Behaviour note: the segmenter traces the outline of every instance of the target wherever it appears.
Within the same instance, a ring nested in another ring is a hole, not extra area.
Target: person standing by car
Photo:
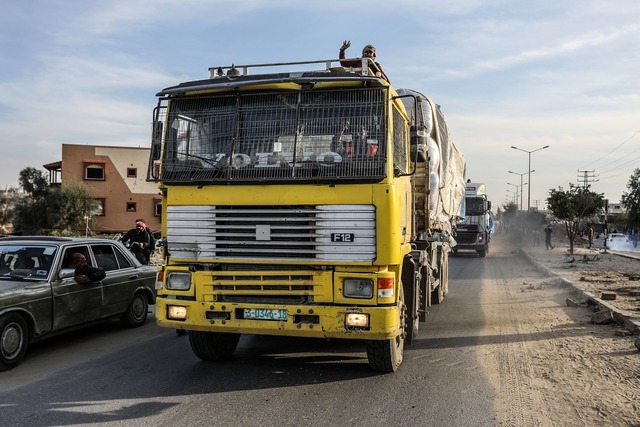
[[[146,224],[141,221],[136,221],[135,227],[127,232],[120,240],[122,243],[129,244],[129,248],[143,266],[149,263],[145,254],[145,250],[149,251],[150,243],[150,238],[149,234],[146,230]]]
[[[548,226],[544,229],[545,235],[545,242],[546,248],[547,250],[552,249],[554,248],[551,242],[551,236],[553,231],[549,225],[546,225]]]
[[[75,269],[74,277],[77,283],[84,284],[89,284],[100,281],[106,277],[105,271],[99,268],[93,267],[87,264],[86,258],[81,252],[76,252],[71,255],[70,267]]]
[[[156,247],[156,239],[152,231],[151,230],[146,224],[145,220],[141,218],[135,220],[137,225],[138,222],[142,222],[145,226],[144,230],[148,233],[150,241],[149,242],[149,247],[144,249],[143,252],[145,256],[148,265],[150,262],[151,254],[155,253]]]

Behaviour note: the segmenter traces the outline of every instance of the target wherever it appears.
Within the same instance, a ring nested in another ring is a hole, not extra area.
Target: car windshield
[[[9,278],[46,279],[49,275],[57,250],[57,246],[31,244],[33,245],[17,244],[5,244],[0,246],[0,278]]]

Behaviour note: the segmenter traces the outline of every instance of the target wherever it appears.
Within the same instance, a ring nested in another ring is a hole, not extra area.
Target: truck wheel
[[[27,350],[29,333],[27,324],[24,318],[20,315],[16,313],[10,313],[0,318],[0,371],[6,371],[13,368],[19,364],[23,358]]]
[[[484,250],[478,250],[477,252],[480,257],[485,257],[487,253],[486,249],[482,249]]]
[[[240,334],[234,333],[220,333],[193,331],[188,331],[190,345],[193,352],[196,356],[203,360],[210,361],[222,361],[230,359],[237,347],[240,338]]]
[[[397,336],[388,340],[370,340],[366,342],[367,355],[370,368],[375,371],[384,372],[395,372],[400,365],[403,359],[403,354],[405,338],[406,318],[406,308],[404,304],[403,292],[401,291],[398,306],[400,313],[400,324],[401,328]]]
[[[141,326],[145,323],[148,313],[148,302],[146,296],[142,293],[136,293],[132,299],[126,311],[121,318],[123,324],[128,327],[133,328]]]

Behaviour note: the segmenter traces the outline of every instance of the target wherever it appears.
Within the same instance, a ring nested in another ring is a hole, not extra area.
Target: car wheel
[[[146,296],[142,293],[136,293],[130,303],[125,313],[122,317],[123,323],[128,327],[133,328],[138,327],[144,324],[147,318],[148,310],[148,302]]]
[[[20,315],[16,313],[11,313],[0,318],[0,371],[5,371],[11,369],[19,364],[23,358],[26,352],[28,344],[28,327],[24,318]]]

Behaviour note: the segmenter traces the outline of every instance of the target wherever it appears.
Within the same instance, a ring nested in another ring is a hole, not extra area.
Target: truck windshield
[[[387,95],[385,88],[340,89],[342,90],[254,92],[172,98],[161,102],[155,126],[163,137],[162,150],[152,149],[152,160],[161,166],[152,174],[154,179],[167,182],[242,182],[253,181],[262,182],[338,180],[380,180],[386,176],[386,122],[384,118]],[[153,144],[161,143],[160,137]]]
[[[465,205],[466,203],[466,212],[465,212],[467,216],[472,215],[480,215],[484,214],[486,210],[485,207],[485,202],[483,198],[466,198]]]

